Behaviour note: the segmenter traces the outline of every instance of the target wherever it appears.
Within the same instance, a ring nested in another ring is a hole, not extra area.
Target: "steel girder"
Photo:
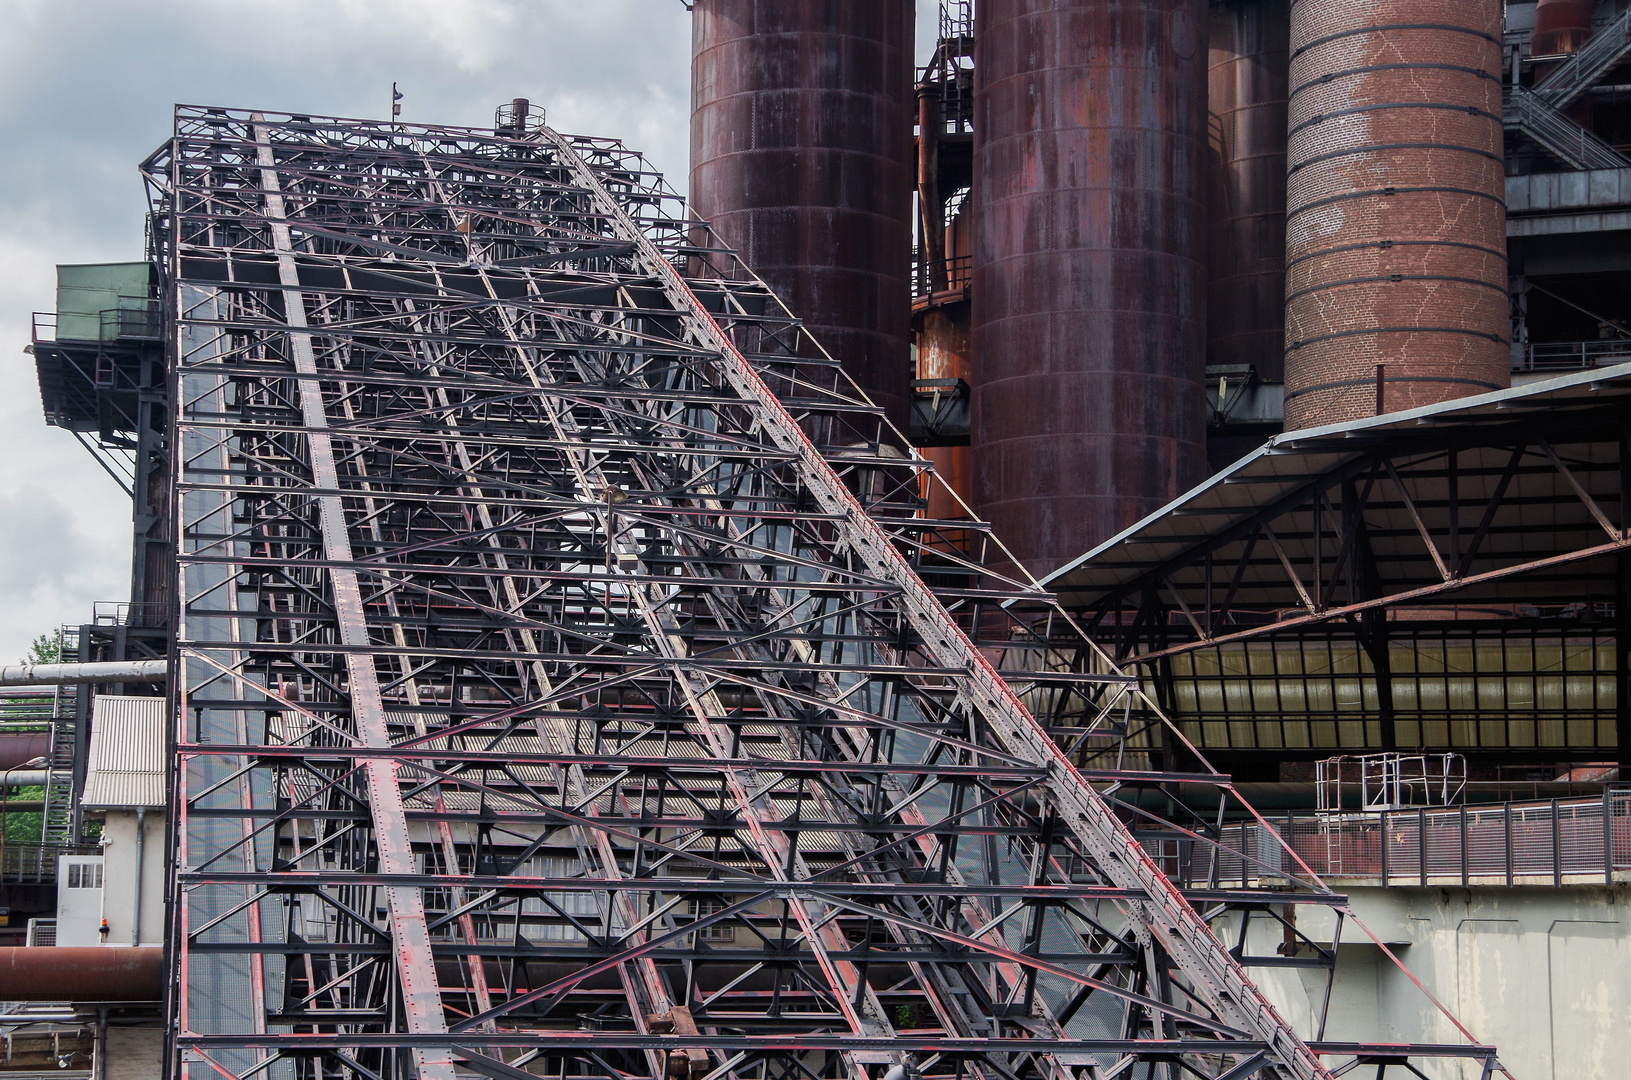
[[[1045,669],[1025,676],[1031,697],[1070,714],[1076,741],[1103,731],[1130,685],[1088,645],[1050,653],[990,602],[1013,589],[978,572],[979,527],[917,518],[920,462],[903,457],[871,408],[728,253],[717,250],[640,158],[614,142],[511,127],[493,133],[180,107],[173,141],[146,163],[170,329],[179,606],[175,693],[172,1068],[183,1077],[670,1077],[681,1080],[1045,1078],[1323,1076],[1320,1053],[1393,1063],[1404,1049],[1301,1042],[1097,791],[1031,714],[992,662]],[[1218,887],[1215,873],[1195,901],[1260,904],[1263,894]],[[1341,903],[1317,889],[1274,901]],[[1438,1048],[1491,1063],[1488,1049]]]

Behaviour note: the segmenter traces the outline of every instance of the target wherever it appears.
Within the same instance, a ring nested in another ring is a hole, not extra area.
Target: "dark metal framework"
[[[1146,688],[1202,749],[1232,764],[1262,752],[1276,760],[1370,749],[1445,748],[1492,759],[1631,760],[1631,573],[1631,429],[1625,420],[1631,369],[1624,365],[1421,410],[1281,436],[1162,512],[1051,578],[1048,583],[1118,661],[1145,673]]]
[[[799,359],[799,327],[632,152],[609,140],[562,136],[512,112],[491,132],[180,107],[173,140],[147,163],[169,329],[178,568],[170,1069],[181,1077],[763,1080],[1327,1076],[1322,1060],[1383,1068],[1418,1050],[1495,1063],[1489,1048],[1306,1044],[1280,1019],[1192,905],[1262,904],[1264,894],[1194,882],[1186,900],[1089,782],[1140,776],[1078,771],[997,670],[1034,668],[1016,688],[1059,710],[1051,725],[1102,744],[1129,683],[1082,642],[1048,653],[1003,616],[972,555],[982,527],[920,518],[918,460],[903,458],[834,364]],[[1340,906],[1316,881],[1274,901]]]

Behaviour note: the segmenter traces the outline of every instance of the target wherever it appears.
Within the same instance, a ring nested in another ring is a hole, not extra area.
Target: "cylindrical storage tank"
[[[693,212],[706,219],[804,322],[807,329],[904,431],[911,389],[910,272],[916,163],[912,142],[915,107],[912,0],[696,0],[694,15],[690,196]]]
[[[1204,359],[1206,95],[1205,13],[1201,0],[1014,0],[978,6],[974,194],[976,219],[973,294],[975,508],[1032,573],[1043,574],[1073,559],[1173,499],[1204,474]]]
[[[1209,199],[1207,341],[1207,364],[1252,366],[1262,381],[1278,382],[1282,378],[1284,345],[1287,69],[1289,61],[1289,0],[1223,0],[1210,6],[1208,93],[1210,152],[1208,193]]]
[[[1577,51],[1591,35],[1592,29],[1591,17],[1594,0],[1539,0],[1535,9],[1535,25],[1530,50],[1532,56],[1542,56],[1566,54]]]
[[[1510,385],[1500,67],[1501,8],[1495,0],[1295,0],[1292,7],[1287,199],[1286,428],[1298,429],[1413,408]]]

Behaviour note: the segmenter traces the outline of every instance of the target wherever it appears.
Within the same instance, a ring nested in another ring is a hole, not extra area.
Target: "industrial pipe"
[[[1207,6],[1197,0],[1012,0],[977,5],[972,326],[973,381],[971,407],[974,507],[1027,569],[1047,574],[1166,504],[1205,476],[1205,207]]]
[[[23,766],[38,758],[47,758],[51,751],[52,737],[49,732],[19,732],[15,733],[0,733],[0,770],[11,769]]]
[[[1565,55],[1579,50],[1591,35],[1593,0],[1539,0],[1534,11],[1534,31],[1531,46],[1531,55],[1535,57]]]
[[[24,664],[0,666],[0,686],[19,686],[125,682],[154,682],[168,680],[168,660],[145,660],[94,663],[40,664]]]
[[[915,168],[911,132],[916,108],[912,49],[914,6],[909,0],[696,0],[694,13],[690,196],[693,208],[791,308],[812,335],[902,429],[907,425],[911,380],[910,283]]]
[[[49,783],[50,777],[50,769],[10,769],[0,771],[0,786],[7,787],[20,787],[43,786]]]
[[[163,949],[158,947],[123,948],[93,946],[85,947],[0,947],[0,998],[18,1001],[156,1001],[163,997]]]
[[[138,807],[136,821],[134,888],[131,940],[132,947],[140,946],[143,888],[146,807]]]

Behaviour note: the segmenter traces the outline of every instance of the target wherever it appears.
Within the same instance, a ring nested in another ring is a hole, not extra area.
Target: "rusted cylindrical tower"
[[[975,245],[973,299],[975,507],[1032,572],[1046,573],[1127,527],[1186,489],[1204,472],[1204,360],[1206,83],[1205,14],[1201,0],[1014,0],[979,6],[976,63]]]
[[[1535,56],[1568,54],[1578,50],[1590,36],[1592,31],[1591,15],[1595,0],[1539,0],[1535,9],[1535,26],[1530,52]]]
[[[1207,363],[1215,365],[1250,365],[1264,382],[1281,380],[1284,348],[1285,201],[1287,72],[1289,60],[1289,0],[1225,0],[1210,7],[1208,91],[1210,154],[1208,182],[1209,210],[1208,256]]]
[[[1303,428],[1407,409],[1510,385],[1500,68],[1501,9],[1497,0],[1295,0],[1292,6],[1287,208],[1286,427]]]
[[[912,0],[699,0],[695,3],[690,191],[692,207],[778,293],[816,338],[904,430],[910,389],[910,268],[915,164],[911,133],[915,111]]]

